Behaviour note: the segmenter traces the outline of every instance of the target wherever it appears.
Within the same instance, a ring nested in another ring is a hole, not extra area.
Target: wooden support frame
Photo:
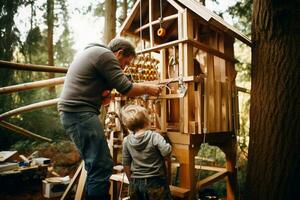
[[[36,134],[32,132],[15,125],[9,123],[5,121],[0,121],[0,126],[1,126],[5,128],[10,130],[27,137],[34,139],[43,141],[48,142],[52,142],[52,139],[47,138]]]
[[[15,92],[29,90],[38,88],[54,86],[56,85],[63,84],[65,79],[65,77],[58,77],[60,78],[56,78],[45,80],[32,82],[20,84],[18,85],[9,86],[5,87],[1,87],[0,90],[0,94],[7,94]]]
[[[45,101],[36,103],[21,107],[18,108],[4,113],[0,115],[0,121],[4,119],[5,118],[15,115],[20,114],[26,112],[32,111],[33,110],[47,107],[56,105],[59,99],[60,98],[56,98],[56,99],[47,100]]]
[[[227,171],[223,171],[225,172],[220,172],[216,173],[211,176],[207,177],[206,178],[201,180],[197,182],[196,188],[199,189],[207,186],[213,183],[222,179],[227,176]]]
[[[149,21],[149,23],[144,25],[141,27],[137,28],[134,32],[135,33],[141,32],[140,31],[145,29],[149,27],[150,26],[152,26],[160,23],[160,21],[158,20],[153,20],[155,21],[151,21],[151,24]],[[163,21],[166,22],[172,20],[174,20],[178,18],[178,14],[174,14],[163,18]]]
[[[78,180],[83,168],[84,163],[82,160],[74,175],[66,189],[63,194],[61,198],[60,199],[60,200],[64,200],[68,197],[69,193],[75,185]]]
[[[56,67],[40,65],[25,64],[9,62],[1,60],[0,61],[0,68],[6,68],[19,70],[32,71],[46,72],[61,73],[67,73],[67,68],[60,67]]]

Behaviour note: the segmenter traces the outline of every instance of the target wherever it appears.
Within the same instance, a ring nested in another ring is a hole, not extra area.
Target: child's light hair
[[[130,130],[135,132],[148,126],[150,118],[149,117],[148,111],[143,107],[138,105],[128,105],[124,107],[123,107],[121,111],[121,118],[125,126]]]

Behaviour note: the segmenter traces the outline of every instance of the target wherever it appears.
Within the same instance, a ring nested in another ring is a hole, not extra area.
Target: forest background
[[[74,6],[75,1],[67,0],[41,0],[37,1],[31,0],[1,0],[0,5],[1,10],[0,21],[0,60],[22,63],[38,64],[63,67],[68,67],[73,58],[86,44],[78,44],[74,30],[75,22],[70,16],[89,16],[90,24],[94,26],[89,29],[98,35],[99,41],[94,42],[106,43],[112,39],[127,16],[135,2],[134,0],[105,0],[94,2],[83,1],[82,7]],[[31,140],[8,130],[0,127],[0,150],[17,150],[24,154],[30,154],[35,150],[39,150],[53,157],[55,153],[70,153],[74,150],[60,123],[56,107],[38,110],[15,116],[6,121],[38,134],[52,139],[53,143],[48,143]],[[241,0],[231,1],[232,5],[224,9],[225,1],[217,0],[207,0],[202,2],[219,15],[225,18],[247,36],[251,38],[251,24],[252,0]],[[240,105],[240,128],[237,133],[238,137],[238,164],[239,192],[243,194],[245,182],[249,136],[249,119],[250,97],[249,93],[239,93]],[[60,94],[61,86],[25,91],[6,95],[0,95],[0,113],[33,103],[55,98]],[[0,68],[0,87],[53,78],[54,74],[3,69]],[[251,49],[243,45],[237,41],[235,45],[236,59],[240,61],[235,65],[238,72],[237,85],[244,88],[250,89]],[[203,144],[198,156],[224,164],[224,154],[216,148]],[[73,156],[73,160],[66,164],[61,160],[66,160],[68,156],[55,160],[55,170],[62,175],[68,174],[68,166],[75,168],[79,160],[78,156]],[[213,186],[219,196],[225,195],[225,181]],[[87,37],[92,33],[80,31]],[[52,149],[52,155],[48,152]]]

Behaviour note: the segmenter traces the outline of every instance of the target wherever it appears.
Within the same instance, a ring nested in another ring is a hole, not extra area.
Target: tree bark
[[[116,0],[105,0],[105,23],[104,36],[103,40],[105,44],[107,44],[111,41],[110,40],[114,38],[116,34]]]
[[[252,83],[251,97],[250,120],[250,138],[248,168],[246,185],[247,195],[247,199],[254,200],[298,199],[300,195],[300,103],[300,40],[299,24],[300,20],[299,16],[299,1],[295,0],[288,1],[266,0],[254,0],[253,5],[252,32],[252,39],[253,43],[252,52],[252,69],[251,73]]]
[[[54,0],[47,0],[47,21],[48,31],[47,33],[48,37],[48,65],[50,66],[54,66],[54,61],[53,44],[53,36],[54,18]],[[56,96],[55,92],[55,88],[54,86],[49,88],[49,92],[51,97],[52,97]],[[56,76],[52,73],[49,73],[48,78],[51,79],[55,77]]]

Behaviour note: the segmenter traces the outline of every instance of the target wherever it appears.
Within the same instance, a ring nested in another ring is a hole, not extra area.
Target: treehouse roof
[[[146,28],[150,23],[158,29],[160,22],[159,18],[169,19],[176,18],[177,14],[182,12],[186,9],[192,12],[197,16],[201,18],[203,23],[205,23],[211,27],[214,27],[221,31],[226,33],[234,38],[236,38],[250,46],[252,41],[238,30],[224,21],[221,17],[209,10],[199,2],[192,0],[162,0],[162,5],[160,6],[160,0],[153,0],[151,7],[152,12],[149,14],[149,0],[137,0],[131,12],[123,24],[120,30],[119,34],[122,35],[126,34],[133,35],[140,38],[140,30],[143,30],[143,38],[148,36]],[[176,36],[178,31],[177,20],[167,20],[163,22],[165,27],[169,33],[170,40]],[[150,22],[149,21],[150,15],[151,17]]]

